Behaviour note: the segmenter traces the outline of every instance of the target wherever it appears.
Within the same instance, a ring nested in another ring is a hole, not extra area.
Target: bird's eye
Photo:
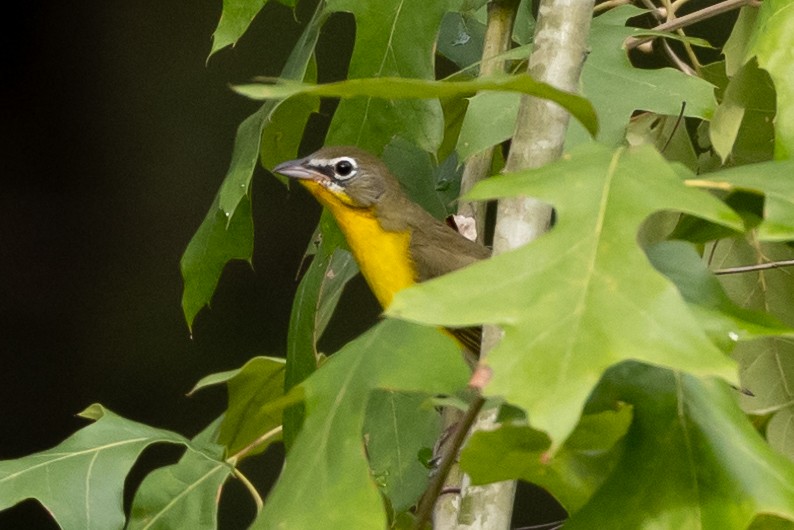
[[[350,160],[346,159],[342,159],[335,164],[334,169],[337,176],[344,178],[352,176],[354,171],[355,167],[354,163]]]

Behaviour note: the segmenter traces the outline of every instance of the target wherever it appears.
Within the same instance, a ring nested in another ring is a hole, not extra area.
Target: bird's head
[[[282,163],[274,168],[275,172],[297,179],[314,195],[322,202],[337,201],[356,208],[368,208],[376,206],[381,200],[392,192],[399,189],[399,185],[383,162],[376,157],[356,147],[348,146],[325,147],[306,157]]]

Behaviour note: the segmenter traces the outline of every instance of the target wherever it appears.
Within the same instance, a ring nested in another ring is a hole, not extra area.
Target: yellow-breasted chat
[[[402,190],[398,181],[380,159],[356,147],[349,146],[323,147],[307,157],[279,164],[273,171],[298,180],[322,204],[331,212],[344,235],[364,277],[382,307],[387,308],[396,292],[415,283],[436,277],[490,256],[490,250],[468,239],[432,216],[420,206],[409,199]],[[460,340],[476,351],[480,345],[460,336]]]

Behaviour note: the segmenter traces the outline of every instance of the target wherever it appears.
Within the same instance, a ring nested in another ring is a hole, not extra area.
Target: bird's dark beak
[[[292,178],[313,180],[317,178],[318,174],[314,171],[309,169],[305,166],[306,158],[283,162],[276,166],[273,171]]]

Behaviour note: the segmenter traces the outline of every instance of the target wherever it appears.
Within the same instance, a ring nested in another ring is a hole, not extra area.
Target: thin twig
[[[632,0],[608,0],[606,1],[594,6],[593,13],[598,13],[621,5],[628,4],[632,2]]]
[[[714,275],[721,275],[751,272],[763,270],[794,266],[794,260],[783,260],[781,261],[777,261],[745,266],[732,267],[713,271]]]
[[[653,28],[654,31],[673,31],[696,23],[729,11],[748,5],[755,4],[755,0],[724,0],[724,1],[705,8],[665,22]],[[630,37],[626,43],[626,47],[629,51],[642,43],[657,37],[646,37],[638,38]]]
[[[471,403],[462,420],[458,423],[447,451],[440,462],[437,470],[418,505],[414,527],[415,530],[423,529],[430,519],[435,503],[442,491],[447,475],[455,462],[468,432],[475,421],[485,401],[480,395]]]

